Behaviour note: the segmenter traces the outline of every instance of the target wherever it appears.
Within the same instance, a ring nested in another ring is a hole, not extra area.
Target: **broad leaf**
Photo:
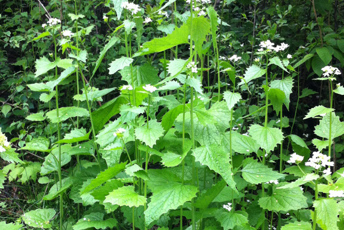
[[[125,168],[126,163],[121,163],[107,169],[98,174],[96,178],[92,180],[90,184],[81,191],[80,194],[84,194],[98,187],[110,179],[111,179],[115,176],[120,172],[124,170]]]
[[[223,208],[216,212],[215,218],[220,222],[224,230],[227,230],[232,229],[236,226],[240,226],[245,224],[248,223],[247,213],[240,211],[231,211],[229,212]]]
[[[269,64],[267,65],[272,65],[272,64],[277,66],[279,67],[286,72],[289,73],[288,70],[287,70],[279,57],[275,56],[275,57],[269,59]]]
[[[151,147],[153,147],[156,143],[157,140],[162,136],[163,136],[164,130],[161,125],[161,123],[159,123],[155,120],[150,120],[149,122],[148,120],[148,125],[146,124],[143,126],[139,127],[135,129],[135,135],[137,139],[143,142],[147,145]]]
[[[339,230],[337,225],[338,219],[339,210],[337,202],[333,199],[329,198],[325,199],[314,200],[314,205],[313,205],[316,211],[316,220],[318,225],[324,230]]]
[[[276,88],[282,90],[284,93],[286,98],[284,102],[284,103],[289,110],[290,96],[291,92],[292,94],[293,80],[291,77],[288,77],[281,80],[275,80],[271,82],[271,88]]]
[[[54,217],[56,213],[54,209],[37,209],[26,213],[22,215],[22,218],[25,223],[26,224],[32,227],[39,228],[49,228],[53,225],[50,224],[50,220]]]
[[[283,186],[276,188],[279,189],[294,188],[299,187],[304,184],[317,179],[319,178],[319,176],[313,173],[309,174],[308,174],[300,178],[293,182],[287,184]]]
[[[44,113],[45,112],[38,112],[40,113],[31,114],[25,118],[28,120],[33,121],[41,121],[45,120]]]
[[[39,137],[31,140],[30,142],[26,142],[26,145],[23,147],[19,149],[22,150],[37,151],[44,152],[50,152],[49,145],[50,147],[50,142],[48,138],[43,137]]]
[[[258,143],[250,137],[245,135],[242,135],[236,132],[232,131],[231,134],[226,135],[227,140],[228,138],[227,142],[229,142],[230,135],[232,135],[232,149],[236,152],[247,155],[253,152],[257,153],[259,148],[260,147]]]
[[[45,160],[42,166],[41,170],[41,174],[44,175],[48,174],[55,171],[58,171],[59,167],[59,159],[58,148],[55,148],[49,155],[45,157]],[[65,165],[71,161],[71,157],[66,151],[65,153],[65,149],[70,149],[70,146],[65,146],[67,147],[62,146],[61,163],[61,167]]]
[[[178,74],[185,68],[187,61],[188,60],[179,59],[175,59],[173,60],[168,63],[168,68],[167,66],[168,73],[172,76],[174,76]]]
[[[119,58],[115,60],[110,63],[109,72],[109,74],[113,74],[117,72],[118,70],[122,70],[125,67],[129,66],[133,61],[133,59],[131,58],[126,57],[123,57]]]
[[[83,128],[79,129],[74,129],[69,133],[65,135],[64,139],[61,140],[55,143],[71,143],[80,142],[84,141],[89,140],[90,131],[89,133],[86,133],[86,130]]]
[[[67,177],[62,180],[62,185],[60,188],[60,181],[59,181],[51,187],[48,194],[43,197],[43,200],[52,200],[58,196],[62,193],[64,193],[68,188],[72,186],[73,182],[72,178],[71,177]]]
[[[117,220],[112,218],[105,220],[103,220],[104,215],[103,213],[95,212],[87,215],[86,215],[81,219],[74,225],[73,226],[73,230],[77,230],[92,229],[92,228],[99,229],[105,229],[109,228],[110,229],[114,229],[115,226],[117,226]]]
[[[332,60],[332,56],[329,50],[325,47],[319,47],[315,49],[317,50],[316,51],[319,56],[321,59],[325,64],[326,65]]]
[[[231,166],[229,162],[230,157],[229,156],[229,152],[224,150],[224,149],[217,145],[211,145],[209,146],[205,146],[199,147],[193,150],[193,154],[192,155],[196,158],[194,159],[204,165],[208,166],[211,170],[213,170],[217,173],[219,173],[226,182],[232,189],[236,191],[235,182],[232,175]]]
[[[274,149],[277,145],[279,142],[280,144],[283,139],[283,134],[280,129],[268,127],[263,127],[259,125],[255,124],[250,126],[249,131],[251,137],[259,144],[260,144],[261,148],[265,149],[268,153]]]
[[[197,199],[194,204],[194,205],[196,208],[205,209],[207,208],[226,186],[226,182],[223,180],[221,180],[210,188],[204,193],[197,197]]]
[[[70,118],[75,117],[88,117],[89,115],[88,110],[78,107],[62,107],[64,108],[59,108],[59,118],[57,118],[57,110],[55,109],[51,111],[49,111],[46,115],[50,120],[53,124],[54,123],[62,122]]]
[[[114,205],[124,206],[135,207],[143,206],[146,202],[146,198],[136,193],[133,186],[125,186],[114,190],[107,195],[104,201],[104,203],[110,203]]]
[[[315,145],[319,152],[320,151],[321,151],[329,146],[329,141],[327,140],[320,140],[315,138],[315,139],[312,140],[312,144]]]
[[[240,99],[242,99],[241,95],[238,93],[233,93],[229,91],[225,91],[227,92],[224,92],[224,98],[227,104],[229,110],[231,110],[234,106],[236,103],[240,101]]]
[[[151,84],[152,85],[158,83],[160,79],[159,80],[158,74],[158,70],[149,64],[147,63],[141,66],[128,66],[124,68],[119,72],[122,76],[122,80],[126,81],[131,85],[138,87],[138,86],[142,86],[147,84]]]
[[[307,145],[302,138],[296,135],[292,134],[287,137],[290,137],[293,142],[301,147],[309,149],[308,148],[308,146]]]
[[[312,228],[311,223],[307,222],[306,222],[300,221],[302,222],[296,222],[287,224],[283,226],[282,226],[281,230],[296,230],[294,229],[301,230],[312,230]]]
[[[111,88],[100,90],[92,90],[88,92],[87,93],[87,97],[89,101],[100,100],[102,100],[101,97],[115,90],[117,88],[113,87],[115,88]],[[84,93],[82,94],[78,94],[73,97],[74,100],[82,101],[86,101],[86,94]]]
[[[257,184],[271,181],[272,180],[276,180],[280,179],[284,177],[284,175],[274,171],[272,169],[265,165],[252,160],[248,161],[245,162],[248,162],[241,171],[242,171],[242,175],[244,179],[248,182],[253,184]]]
[[[320,122],[319,125],[315,126],[315,130],[314,133],[320,137],[330,139],[330,135],[329,137],[330,132],[330,128],[331,128],[331,140],[344,134],[344,122],[340,122],[339,117],[334,114],[336,113],[332,112],[327,114],[326,114]],[[330,115],[331,117],[331,123],[330,122]],[[330,127],[330,123],[331,125],[331,127]]]
[[[252,65],[245,71],[244,78],[245,82],[247,83],[262,76],[266,73],[266,69],[262,69],[258,66],[256,65]],[[244,84],[244,82],[242,82],[238,85]]]
[[[325,106],[319,105],[321,106],[317,106],[311,109],[310,110],[307,115],[306,115],[304,119],[313,118],[322,114],[326,114],[331,112],[335,110],[334,109],[323,107]]]
[[[114,8],[116,12],[117,16],[117,20],[120,20],[121,16],[123,10],[122,5],[124,2],[128,2],[128,0],[112,0],[113,4],[114,4]]]
[[[302,208],[307,208],[308,206],[306,201],[307,199],[303,194],[302,190],[300,188],[282,189],[277,189],[274,185],[272,193],[270,196],[263,197],[259,199],[259,205],[264,209],[266,209],[270,211],[277,211],[275,212],[282,211],[287,212],[291,210],[298,210]]]
[[[1,221],[3,222],[0,222],[0,229],[9,230],[17,230],[22,229],[23,225],[21,224],[8,223],[7,225],[5,221]]]
[[[1,159],[12,163],[16,162],[17,163],[21,163],[22,161],[23,160],[19,159],[18,155],[13,148],[9,148],[11,149],[8,149],[4,152],[0,152],[0,157]]]
[[[278,115],[282,108],[283,103],[287,100],[285,93],[281,90],[276,88],[269,88],[268,95],[269,100],[270,100],[273,107]]]

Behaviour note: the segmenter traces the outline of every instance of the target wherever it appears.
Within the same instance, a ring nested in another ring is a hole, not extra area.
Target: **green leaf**
[[[236,152],[247,155],[253,152],[257,153],[259,148],[260,147],[258,143],[250,137],[248,136],[242,135],[236,132],[232,131],[231,133],[232,137],[232,149]],[[225,136],[229,139],[229,135]]]
[[[307,208],[308,206],[306,201],[307,199],[303,194],[302,190],[300,188],[282,189],[277,189],[274,185],[272,193],[270,196],[263,197],[258,200],[260,207],[261,207],[270,211],[274,211],[278,212],[281,211],[287,212],[291,210],[298,210],[302,208]],[[283,185],[282,182],[281,185]]]
[[[293,142],[301,147],[308,149],[308,146],[307,145],[302,138],[296,135],[292,134],[287,137],[290,137]]]
[[[9,230],[18,230],[22,228],[24,226],[21,224],[8,223],[7,225],[5,221],[1,221],[3,222],[0,222],[0,229]]]
[[[79,129],[74,129],[69,133],[65,135],[64,139],[61,140],[55,143],[68,143],[68,144],[85,141],[90,139],[89,138],[90,132],[88,133],[85,132],[87,131],[83,128]]]
[[[117,88],[113,87],[115,88],[111,88],[100,90],[92,90],[88,92],[87,93],[87,97],[89,101],[102,100],[101,97],[115,90]],[[82,94],[78,94],[73,97],[74,100],[82,101],[86,101],[86,94],[84,93]]]
[[[143,196],[137,194],[134,190],[134,186],[124,186],[126,187],[121,187],[113,191],[108,195],[107,195],[105,201],[104,199],[104,203],[110,203],[114,205],[124,206],[135,207],[143,206],[146,202],[146,198]]]
[[[112,37],[102,50],[99,55],[98,59],[97,59],[95,67],[93,70],[92,76],[91,78],[93,78],[93,76],[94,76],[102,61],[107,51],[120,40],[120,39],[116,37]]]
[[[227,104],[229,110],[231,110],[234,106],[236,103],[240,101],[240,99],[242,99],[241,95],[238,93],[233,93],[229,91],[225,91],[227,92],[224,92],[224,98]]]
[[[114,3],[114,8],[116,12],[117,16],[117,20],[120,20],[123,9],[122,7],[122,3],[127,2],[129,1],[127,0],[112,0],[113,5]]]
[[[0,189],[3,189],[4,188],[3,183],[4,183],[6,179],[6,175],[1,169],[0,172]],[[1,190],[0,192],[1,194]]]
[[[287,184],[283,186],[276,188],[279,189],[294,188],[299,187],[304,184],[317,179],[319,178],[319,176],[313,173],[309,174],[308,174],[300,178],[293,182]]]
[[[133,59],[131,58],[126,57],[122,57],[120,58],[119,58],[115,60],[110,63],[109,72],[109,74],[113,74],[117,72],[118,70],[122,70],[125,67],[130,66],[130,65],[133,61]]]
[[[117,220],[112,218],[105,220],[103,220],[104,214],[99,212],[95,212],[84,216],[85,217],[81,219],[74,225],[73,226],[73,230],[77,230],[92,229],[92,228],[99,229],[105,229],[109,228],[110,229],[114,229],[115,226],[117,226]]]
[[[141,66],[128,66],[122,69],[120,72],[122,76],[122,80],[126,81],[131,85],[138,87],[138,86],[142,86],[148,84],[153,84],[151,85],[158,83],[160,79],[159,80],[158,74],[158,70],[149,64],[147,63]],[[132,81],[133,78],[133,83]]]
[[[91,181],[91,182],[84,190],[80,191],[80,193],[81,195],[91,191],[96,188],[103,184],[105,182],[117,175],[117,174],[125,169],[125,167],[126,163],[121,163],[107,169],[98,174],[96,178]]]
[[[283,226],[282,226],[281,230],[296,230],[294,229],[303,230],[312,230],[312,228],[311,223],[300,221],[302,222],[296,222],[287,224]]]
[[[69,57],[71,57],[79,61],[86,63],[87,57],[88,54],[86,50],[82,50],[81,53],[80,51],[78,56],[77,56],[72,53],[69,54]]]
[[[266,69],[262,69],[258,66],[256,65],[252,65],[245,71],[244,78],[245,82],[247,83],[262,76],[266,73]],[[244,83],[244,82],[239,83],[239,85],[245,84]]]
[[[20,183],[25,183],[31,179],[34,181],[36,181],[37,177],[37,173],[39,173],[41,169],[41,163],[37,162],[28,162],[24,167],[24,169],[21,175],[21,177],[18,181],[22,182]]]
[[[279,67],[286,72],[289,73],[288,71],[284,66],[284,65],[279,57],[275,56],[275,57],[269,59],[269,64],[267,65],[272,65],[272,64],[277,66]]]
[[[253,161],[249,158],[247,158],[251,161],[245,161],[248,162],[241,171],[242,173],[243,178],[248,182],[253,184],[257,184],[271,181],[272,180],[276,180],[280,179],[284,177],[284,175],[274,171],[270,168],[264,164]]]
[[[247,213],[244,213],[247,215],[242,214],[245,212],[239,211],[232,211],[228,212],[228,211],[222,208],[216,212],[215,218],[220,222],[224,230],[232,229],[236,226],[240,226],[245,224],[248,223]]]
[[[186,64],[188,61],[189,60],[177,59],[173,59],[175,60],[171,60],[168,64],[167,70],[170,75],[173,76],[174,76],[180,73],[185,68]]]
[[[218,24],[218,16],[216,10],[211,6],[207,8],[207,13],[210,19],[211,30],[213,46],[215,48],[217,48],[217,36],[216,36]]]
[[[231,188],[236,191],[235,182],[232,175],[231,166],[229,162],[230,157],[229,156],[229,152],[224,150],[224,149],[217,145],[212,145],[208,146],[204,146],[194,149],[192,154],[195,158],[195,160],[199,162],[203,165],[207,166],[212,170],[221,175],[222,177]]]
[[[81,14],[75,15],[77,14],[69,13],[68,14],[68,15],[71,19],[73,21],[77,20],[81,18],[84,18],[85,16]]]
[[[148,128],[146,123],[145,125],[135,129],[135,135],[137,139],[143,142],[147,145],[152,148],[156,143],[157,140],[164,134],[164,130],[161,125],[161,123],[159,123],[155,120],[152,120],[148,121]]]
[[[306,97],[310,95],[316,94],[318,93],[310,89],[306,88],[305,87],[302,91],[302,93],[300,97],[299,96],[300,99]]]
[[[208,20],[202,16],[200,17],[190,17],[188,21],[187,22],[188,25],[191,30],[191,36],[194,42],[196,50],[200,52],[201,52],[203,42],[206,41],[206,37],[210,32],[210,24]],[[192,19],[192,23],[191,21]]]
[[[284,103],[289,110],[290,96],[291,92],[292,94],[293,80],[291,77],[288,77],[281,80],[275,80],[271,82],[271,88],[276,88],[282,90],[284,92],[286,99],[285,98]]]
[[[197,199],[194,203],[195,208],[206,209],[220,193],[225,187],[227,183],[223,180],[222,180],[218,182],[210,188],[204,193],[197,197]]]
[[[26,224],[32,227],[39,228],[51,228],[50,220],[54,217],[56,213],[54,209],[37,209],[26,213],[22,215],[22,218],[25,223]]]
[[[44,113],[45,112],[38,112],[40,113],[31,114],[25,118],[28,120],[33,121],[41,121],[45,120]]]
[[[25,147],[20,148],[20,150],[39,151],[42,152],[50,152],[49,145],[50,147],[50,142],[48,138],[43,137],[39,137],[31,140],[31,142],[27,142],[25,146]]]
[[[59,167],[59,163],[58,158],[59,160],[58,148],[55,148],[49,155],[45,157],[45,160],[42,166],[41,170],[41,174],[44,175],[48,174],[55,171],[58,171]],[[71,156],[66,152],[65,151],[71,147],[69,145],[68,148],[66,146],[62,146],[61,163],[61,167],[65,165],[71,161]]]
[[[58,196],[63,193],[70,187],[73,185],[73,181],[71,177],[67,177],[67,178],[62,179],[62,185],[60,188],[60,181],[59,181],[53,185],[50,189],[48,194],[43,197],[43,200],[52,200],[56,198]]]
[[[158,90],[175,90],[181,87],[181,85],[176,81],[169,81],[165,83],[166,84],[158,88]]]
[[[197,92],[200,94],[203,94],[202,84],[200,80],[201,79],[195,78],[187,78],[185,82],[185,83],[191,87]]]
[[[328,49],[325,47],[318,47],[320,48],[316,48],[316,51],[319,56],[321,59],[325,64],[326,65],[332,60],[332,56]]]
[[[260,144],[261,148],[265,149],[268,153],[274,149],[277,145],[279,142],[280,144],[283,139],[283,134],[280,129],[268,127],[263,127],[259,125],[255,124],[250,126],[249,131],[251,137],[259,144]]]
[[[315,54],[308,54],[304,56],[301,60],[296,63],[293,67],[295,69],[304,63],[308,60],[312,58],[314,55]]]
[[[57,118],[57,113],[56,109],[55,109],[51,111],[47,112],[46,116],[49,118],[52,123],[55,123],[62,122],[70,118],[75,117],[88,117],[89,115],[88,110],[78,107],[62,107],[64,108],[59,108],[59,118]]]
[[[18,154],[19,153],[16,153],[14,149],[10,148],[11,149],[8,149],[4,152],[0,152],[0,158],[4,160],[12,163],[17,162],[15,163],[20,163],[23,161],[19,159]]]
[[[171,34],[174,30],[175,29],[175,25],[173,24],[169,24],[167,25],[159,25],[157,28],[158,30],[163,32],[167,34]]]
[[[197,187],[189,185],[184,185],[173,180],[170,176],[170,174],[166,174],[166,171],[160,170],[149,170],[148,174],[150,179],[147,183],[149,188],[152,190],[153,194],[150,203],[148,204],[148,208],[145,213],[146,226],[150,225],[153,221],[158,220],[160,216],[166,213],[170,210],[176,209],[180,206],[189,201],[196,196],[196,194],[198,191]]]
[[[313,205],[316,211],[316,220],[318,225],[324,230],[338,230],[338,226],[337,226],[339,210],[337,202],[333,199],[329,198],[325,199],[323,199],[315,200]]]
[[[95,133],[98,133],[103,127],[106,123],[112,117],[120,112],[120,106],[128,102],[126,98],[120,96],[120,97],[115,98],[108,102],[104,104],[98,109],[93,112],[92,113],[93,123],[95,131]]]
[[[123,184],[120,180],[116,180],[115,179],[107,181],[104,185],[97,188],[93,190],[91,194],[95,199],[100,201],[100,202],[102,205],[107,195],[111,192],[118,188],[123,186]]]
[[[340,122],[339,117],[340,116],[336,116],[334,112],[330,112],[332,113],[327,113],[320,122],[319,125],[315,126],[315,128],[314,133],[320,137],[330,139],[329,135],[330,131],[330,115],[331,117],[331,140],[344,134],[344,122]]]
[[[313,118],[322,114],[326,114],[331,112],[335,110],[334,109],[323,107],[325,106],[319,105],[321,106],[317,106],[311,109],[310,110],[307,115],[306,115],[304,119]]]
[[[31,41],[35,41],[38,40],[47,36],[50,36],[51,35],[50,32],[47,31],[42,33],[38,36],[36,37]]]
[[[323,71],[321,69],[326,66],[326,65],[319,56],[314,56],[312,59],[312,68],[315,73],[320,77],[323,73]]]
[[[329,142],[330,141],[326,140],[313,139],[312,142],[313,146],[314,144],[318,150],[319,151],[321,151],[329,146]]]
[[[337,87],[334,91],[333,89],[333,92],[340,95],[344,95],[344,87],[342,86]]]
[[[9,114],[7,113],[11,111],[12,107],[9,105],[5,104],[4,106],[3,104],[1,111],[4,115],[5,118],[7,114]]]
[[[41,57],[41,58],[36,60],[35,65],[36,70],[35,75],[35,77],[37,77],[43,74],[44,74],[55,67],[56,67],[56,63],[55,62],[51,62],[45,57]]]
[[[281,111],[283,103],[286,102],[287,99],[285,94],[282,90],[275,88],[270,88],[268,92],[268,97],[271,102],[272,105],[277,114]]]

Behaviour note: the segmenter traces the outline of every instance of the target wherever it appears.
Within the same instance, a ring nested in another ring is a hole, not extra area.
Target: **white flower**
[[[263,48],[260,48],[259,47],[258,52],[262,52],[263,50]]]
[[[324,170],[323,171],[324,176],[331,175],[331,171],[330,168],[328,168]]]
[[[244,44],[243,43],[239,46],[244,47]]]
[[[193,67],[191,69],[193,73],[197,73],[198,71],[197,70],[197,66]]]
[[[192,10],[197,11],[201,10],[200,9],[199,7],[196,7]]]
[[[147,17],[146,17],[143,23],[147,23],[152,22],[151,18]]]
[[[231,61],[236,62],[242,59],[240,58],[242,57],[236,56],[238,55],[234,55],[228,59]]]
[[[61,23],[60,19],[54,18],[49,18],[48,22],[47,22],[49,25],[50,26],[56,25]]]
[[[329,197],[332,197],[330,198],[335,197],[344,197],[344,191],[342,190],[343,191],[338,191],[330,190],[329,193]]]
[[[132,14],[133,15],[137,14],[141,9],[140,9],[139,5],[132,3],[127,2],[123,2],[121,6],[123,8],[129,10]]]
[[[289,54],[287,55],[287,59],[291,59],[293,57],[291,56],[293,55]]]
[[[105,20],[109,18],[105,15],[103,15],[103,19]]]
[[[232,207],[231,208],[232,203],[229,203],[226,205],[227,204],[223,205],[223,208],[229,211],[231,211]]]
[[[48,25],[44,23],[43,25],[42,23],[42,28],[44,28]]]
[[[329,161],[330,159],[330,157],[323,154],[319,152],[313,152],[313,156],[310,158],[308,160],[305,164],[307,166],[309,166],[315,168],[316,170],[322,167],[331,166],[335,165],[334,164],[334,163]],[[331,173],[329,167],[327,170],[324,170],[324,174]]]
[[[117,130],[113,135],[116,137],[122,137],[124,132],[125,132],[127,131],[123,128],[118,128]]]
[[[263,48],[270,49],[274,49],[274,43],[273,43],[269,40],[265,41],[261,41],[260,43],[260,47]]]
[[[5,147],[9,147],[10,143],[8,141],[4,141],[4,145]]]
[[[259,58],[255,58],[254,60],[255,62],[259,62],[261,60]]]
[[[299,155],[295,153],[293,153],[290,158],[287,162],[291,164],[294,163],[298,164],[299,163],[303,161],[304,157]]]
[[[198,16],[205,16],[206,14],[202,9],[198,14]]]
[[[152,93],[157,90],[157,88],[153,86],[152,86],[149,84],[145,85],[147,86],[143,86],[143,90],[144,88],[147,92],[148,91]]]
[[[0,153],[5,152],[7,150],[2,146],[0,146]]]
[[[324,73],[322,74],[326,77],[327,76],[333,75],[332,74],[336,75],[340,75],[341,73],[338,68],[330,66],[326,66],[321,69]]]
[[[279,184],[278,180],[272,180],[268,182],[265,183],[270,184],[277,184],[275,185]]]
[[[124,85],[122,88],[122,90],[133,90],[133,87],[130,85]]]
[[[74,35],[74,33],[72,33],[72,32],[68,30],[64,30],[63,32],[62,30],[62,35],[65,37],[70,37]]]

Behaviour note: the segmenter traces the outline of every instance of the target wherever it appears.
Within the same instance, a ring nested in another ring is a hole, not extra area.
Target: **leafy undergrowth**
[[[338,30],[338,24],[343,25],[343,19],[337,19],[336,7],[343,6],[336,2],[311,1],[301,7],[297,1],[291,1],[291,5],[251,1],[170,0],[157,2],[116,0],[104,2],[75,2],[24,2],[28,5],[7,2],[0,18],[6,31],[0,33],[1,41],[5,49],[1,52],[1,92],[0,153],[1,161],[0,180],[1,216],[0,229],[197,229],[233,229],[237,230],[270,229],[314,229],[335,230],[344,229],[344,195],[343,140],[344,129],[342,99],[344,89],[340,84],[344,62],[344,45],[343,30]],[[310,8],[312,13],[309,18],[299,13]],[[326,24],[325,18],[334,18],[336,25]],[[309,24],[299,23],[307,19]]]

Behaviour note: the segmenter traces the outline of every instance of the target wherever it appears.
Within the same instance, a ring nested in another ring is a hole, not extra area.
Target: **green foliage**
[[[339,210],[338,209],[338,205],[336,201],[332,199],[322,199],[314,201],[314,207],[316,211],[316,221],[317,223],[322,229],[327,230],[336,230],[338,229],[337,224],[338,218],[338,214]]]
[[[283,134],[280,129],[268,127],[264,127],[255,124],[255,125],[250,126],[249,131],[250,134],[255,141],[260,144],[261,148],[265,149],[268,152],[272,151],[277,145],[279,142],[280,144],[283,139]]]
[[[134,190],[134,186],[124,186],[126,187],[121,187],[109,193],[110,194],[105,197],[104,203],[110,203],[114,205],[134,207],[138,207],[144,205],[146,202],[146,198],[143,196],[138,195]]]
[[[25,223],[26,224],[32,227],[39,228],[49,228],[52,226],[50,222],[50,221],[54,216],[56,213],[54,209],[35,209],[37,210],[29,211],[22,215],[22,218]]]

